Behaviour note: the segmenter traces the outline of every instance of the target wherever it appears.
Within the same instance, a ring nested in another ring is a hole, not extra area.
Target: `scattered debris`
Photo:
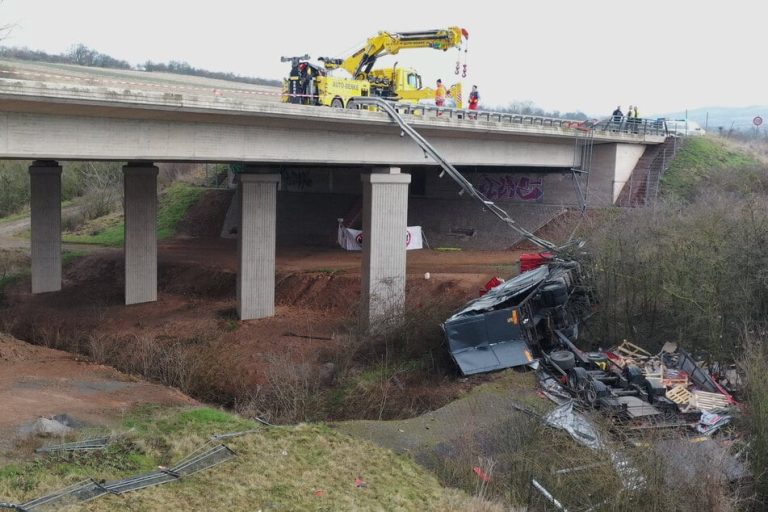
[[[360,488],[366,488],[367,486],[366,482],[363,480],[361,476],[357,476],[355,480],[355,487]]]
[[[85,451],[105,449],[108,445],[110,441],[110,437],[101,437],[75,442],[66,443],[41,447],[36,449],[35,452],[40,453],[45,453],[65,451]]]
[[[711,435],[724,426],[730,423],[732,417],[728,415],[721,415],[707,411],[703,411],[696,427],[697,431],[706,435]]]
[[[487,293],[494,288],[505,282],[505,280],[498,277],[494,277],[487,282],[482,289],[479,290],[479,296],[481,297]]]
[[[215,434],[211,435],[209,439],[214,441],[224,439],[245,435],[261,431],[260,427],[255,429],[251,429],[243,431],[225,433],[219,434]]]
[[[36,420],[32,423],[24,426],[20,428],[19,433],[23,435],[55,436],[59,436],[71,433],[74,430],[69,426],[57,420],[51,418],[41,417]]]
[[[570,434],[572,438],[582,445],[594,450],[603,450],[605,446],[597,430],[584,416],[573,411],[574,401],[569,401],[553,410],[542,418],[547,425],[564,430]]]
[[[464,376],[517,366],[529,366],[535,369],[541,393],[559,406],[542,417],[545,424],[566,431],[579,444],[607,455],[625,490],[634,491],[646,486],[646,479],[623,452],[621,445],[612,446],[607,435],[603,436],[582,411],[596,409],[610,417],[612,428],[628,433],[648,429],[675,429],[681,434],[680,445],[697,444],[698,456],[719,464],[718,475],[728,474],[729,482],[746,474],[745,465],[725,448],[725,442],[711,438],[731,423],[730,409],[738,405],[726,385],[739,382],[735,368],[704,364],[673,342],[666,343],[656,355],[627,340],[609,350],[585,352],[576,347],[580,324],[591,315],[594,298],[579,264],[573,261],[563,261],[551,253],[525,254],[520,260],[521,274],[505,282],[498,278],[491,279],[480,292],[480,297],[469,302],[442,324],[450,352]],[[536,480],[531,481],[535,489],[560,511],[566,508]],[[669,446],[678,453],[666,455],[675,463],[683,463],[685,449]],[[588,465],[554,471],[558,475],[588,469]],[[484,483],[486,474],[480,465],[472,468]]]
[[[532,486],[553,505],[559,510],[563,512],[567,512],[567,509],[548,491],[536,480],[532,478],[531,482]]]
[[[491,476],[486,473],[480,466],[476,466],[474,467],[473,468],[473,472],[478,475],[478,477],[484,482],[488,482],[492,480]]]
[[[288,337],[293,337],[310,339],[331,341],[335,338],[332,337],[307,335],[298,334],[291,332],[284,332],[281,336]]]

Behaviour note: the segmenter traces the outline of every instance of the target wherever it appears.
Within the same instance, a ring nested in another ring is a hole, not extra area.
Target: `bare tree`
[[[14,26],[14,24],[12,23],[8,23],[0,25],[0,42],[7,38]],[[5,0],[0,0],[0,5],[1,7],[4,1]]]

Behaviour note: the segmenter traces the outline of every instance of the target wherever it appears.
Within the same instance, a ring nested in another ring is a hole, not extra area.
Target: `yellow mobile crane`
[[[405,49],[430,48],[446,51],[451,48],[458,48],[461,53],[462,43],[468,39],[468,31],[458,27],[449,27],[445,29],[398,33],[381,32],[367,40],[366,45],[345,59],[321,57],[322,66],[310,63],[308,55],[297,57],[282,57],[281,62],[291,62],[292,66],[288,79],[284,81],[282,101],[290,103],[331,106],[337,108],[359,108],[359,104],[350,99],[356,96],[376,96],[392,100],[416,103],[435,98],[435,90],[422,85],[422,78],[415,70],[408,68],[399,68],[396,63],[392,68],[372,69],[378,58],[387,55],[394,55]],[[461,83],[456,83],[449,90],[449,95],[454,99],[457,108],[462,108]],[[346,70],[352,78],[330,76],[328,72],[340,68]],[[457,75],[461,64],[457,59],[456,70]],[[466,76],[466,61],[462,76]],[[466,44],[464,51],[466,59]]]

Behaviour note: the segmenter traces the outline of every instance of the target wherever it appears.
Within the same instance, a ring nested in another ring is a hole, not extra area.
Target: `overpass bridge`
[[[156,301],[157,271],[155,224],[157,207],[155,162],[238,162],[246,165],[238,186],[242,204],[239,238],[238,310],[242,319],[270,316],[274,313],[274,271],[277,191],[282,169],[316,166],[344,169],[345,174],[358,174],[363,183],[363,229],[367,234],[363,252],[364,320],[383,315],[396,304],[402,304],[405,278],[405,246],[398,243],[406,227],[410,174],[400,171],[432,165],[420,148],[407,139],[385,113],[365,110],[343,110],[223,97],[206,90],[183,93],[146,91],[129,88],[48,83],[14,79],[0,79],[0,159],[33,159],[30,171],[32,190],[32,286],[34,294],[61,289],[61,257],[60,164],[61,160],[102,160],[125,161],[125,220],[126,304]],[[401,115],[453,165],[479,168],[520,167],[562,171],[550,188],[551,197],[573,194],[572,184],[561,176],[589,175],[585,190],[592,205],[614,204],[624,183],[647,146],[661,144],[665,138],[662,128],[644,121],[628,126],[598,124],[590,128],[572,121],[539,117],[400,105]]]

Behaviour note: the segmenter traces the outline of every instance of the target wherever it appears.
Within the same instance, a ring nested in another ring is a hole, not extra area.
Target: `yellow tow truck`
[[[461,56],[462,45],[468,38],[468,31],[459,27],[449,27],[444,29],[397,33],[381,32],[367,40],[366,45],[345,59],[323,57],[319,59],[323,65],[311,64],[308,55],[297,57],[281,57],[282,62],[291,62],[291,70],[288,78],[284,81],[282,101],[288,103],[328,106],[338,108],[359,108],[351,98],[358,96],[376,96],[395,101],[417,103],[422,100],[434,100],[436,90],[423,86],[421,77],[414,69],[398,67],[396,63],[392,68],[372,69],[378,58],[387,55],[394,55],[405,49],[429,48],[446,51],[451,48],[458,48]],[[448,88],[448,94],[454,101],[457,108],[463,108],[461,84],[457,83]],[[332,76],[329,72],[337,69],[344,69],[352,78]],[[456,72],[459,73],[460,63],[457,59]],[[466,62],[463,71],[466,77]]]

